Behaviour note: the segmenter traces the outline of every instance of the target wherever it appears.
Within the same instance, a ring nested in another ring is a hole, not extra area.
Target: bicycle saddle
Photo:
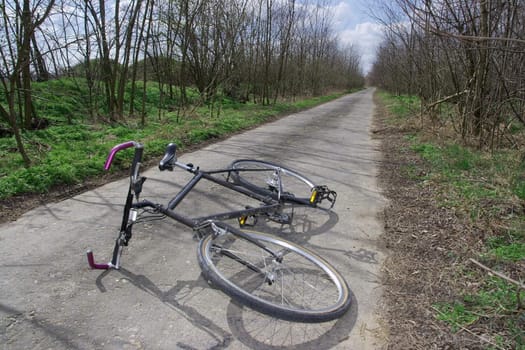
[[[176,161],[176,145],[175,143],[171,143],[167,145],[166,149],[165,154],[159,163],[159,169],[162,171],[167,170],[172,171],[174,166],[174,164]]]

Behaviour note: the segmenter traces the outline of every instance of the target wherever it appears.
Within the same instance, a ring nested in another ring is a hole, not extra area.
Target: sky
[[[334,12],[334,28],[339,37],[341,44],[352,44],[361,56],[361,63],[364,74],[368,73],[375,59],[376,49],[382,38],[382,26],[367,14],[367,0],[337,0],[332,3],[335,7]]]

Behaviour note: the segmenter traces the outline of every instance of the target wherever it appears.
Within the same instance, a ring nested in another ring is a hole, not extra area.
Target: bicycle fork
[[[133,195],[130,190],[126,201],[121,228],[114,247],[111,261],[106,264],[99,264],[95,263],[93,253],[90,249],[86,252],[89,265],[93,269],[119,269],[120,265],[120,260],[124,247],[127,246],[132,236],[132,227],[137,218],[137,210],[131,207],[133,200]]]

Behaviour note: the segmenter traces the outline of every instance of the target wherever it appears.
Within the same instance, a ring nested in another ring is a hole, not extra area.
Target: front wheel
[[[250,231],[244,232],[230,228],[218,234],[211,234],[204,237],[200,242],[198,250],[198,259],[204,276],[211,282],[235,300],[253,309],[268,315],[290,321],[314,323],[333,320],[342,316],[350,307],[350,296],[347,284],[339,273],[328,263],[315,253],[288,241],[270,235]]]

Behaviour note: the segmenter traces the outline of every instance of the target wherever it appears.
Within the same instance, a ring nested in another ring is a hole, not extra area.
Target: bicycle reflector
[[[317,187],[315,187],[312,189],[312,193],[310,197],[310,200],[309,200],[311,204],[315,204],[316,202],[318,191],[317,192]]]
[[[242,216],[238,219],[239,223],[239,224],[241,227],[245,225],[246,224],[247,216]]]

